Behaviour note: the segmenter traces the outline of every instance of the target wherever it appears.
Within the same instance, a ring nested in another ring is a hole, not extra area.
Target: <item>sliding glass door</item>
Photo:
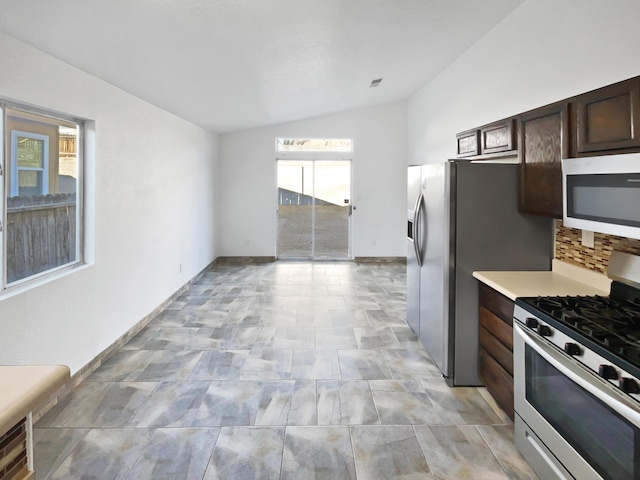
[[[278,160],[277,166],[278,208],[277,223],[278,221],[277,254],[278,258],[330,259],[350,259],[351,169],[351,162],[347,160]]]

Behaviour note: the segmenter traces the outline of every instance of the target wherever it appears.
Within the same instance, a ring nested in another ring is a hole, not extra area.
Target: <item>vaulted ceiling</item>
[[[525,0],[103,0],[1,0],[0,31],[18,39],[166,110],[214,132],[221,133],[300,119],[407,98],[435,76]],[[371,80],[384,78],[378,87],[370,88]]]

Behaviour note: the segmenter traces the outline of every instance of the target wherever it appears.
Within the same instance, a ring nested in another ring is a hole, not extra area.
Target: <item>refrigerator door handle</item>
[[[423,195],[424,194],[420,193],[417,199],[414,209],[414,216],[412,230],[413,228],[412,234],[414,241],[414,248],[417,260],[419,266],[422,267],[422,253],[420,245],[421,241],[419,237],[419,222],[421,215],[421,210],[423,199]]]

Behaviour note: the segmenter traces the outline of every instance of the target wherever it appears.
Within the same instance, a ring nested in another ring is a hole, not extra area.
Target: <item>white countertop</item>
[[[48,400],[53,393],[70,379],[70,371],[67,366],[53,365],[32,365],[27,366],[0,366],[0,436],[5,433],[29,413],[37,409]]]
[[[609,292],[610,280],[603,274],[572,265],[558,260],[553,260],[552,271],[477,271],[472,273],[474,277],[512,300],[518,297],[561,295],[601,295],[608,296]]]

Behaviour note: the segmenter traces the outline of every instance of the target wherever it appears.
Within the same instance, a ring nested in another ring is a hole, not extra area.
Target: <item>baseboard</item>
[[[214,262],[214,266],[223,265],[247,265],[259,263],[270,263],[276,260],[275,256],[233,256],[229,257],[218,257]]]
[[[391,263],[406,264],[406,257],[355,257],[353,262],[360,263]]]
[[[182,286],[168,298],[147,315],[138,322],[114,342],[101,352],[83,367],[72,375],[69,381],[58,390],[49,400],[45,405],[36,412],[33,412],[33,421],[34,423],[58,403],[62,399],[99,367],[112,355],[121,349],[127,342],[141,331],[152,320],[170,304],[187,290],[192,285],[200,279],[204,273],[210,269],[217,261],[216,259]]]
[[[213,264],[214,266],[229,265],[247,265],[276,262],[276,257],[272,256],[231,256],[229,257],[218,257]],[[356,263],[391,263],[406,264],[406,257],[355,257],[352,261]],[[303,261],[311,261],[313,260],[305,259]],[[286,259],[287,262],[290,259]]]

